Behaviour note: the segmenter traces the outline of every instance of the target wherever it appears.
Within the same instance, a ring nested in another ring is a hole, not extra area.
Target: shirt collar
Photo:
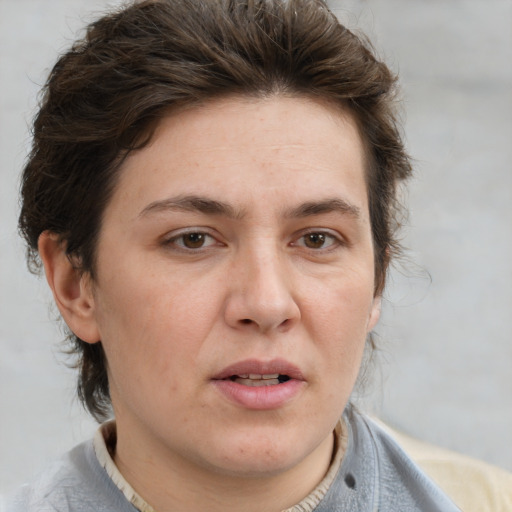
[[[123,476],[117,467],[113,459],[117,438],[115,419],[102,424],[96,432],[93,441],[94,451],[99,462],[113,482],[134,507],[141,512],[156,512],[132,487]],[[324,497],[334,480],[343,459],[344,454],[347,448],[348,441],[347,428],[343,420],[339,420],[334,432],[334,444],[332,460],[327,472],[322,480],[314,490],[299,503],[282,512],[312,512]]]

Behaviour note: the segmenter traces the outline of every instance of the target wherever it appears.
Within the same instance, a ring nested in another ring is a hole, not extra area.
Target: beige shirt
[[[381,422],[378,423],[400,444],[403,449],[444,492],[465,512],[512,512],[512,474],[508,472],[478,460],[416,440],[388,427]]]

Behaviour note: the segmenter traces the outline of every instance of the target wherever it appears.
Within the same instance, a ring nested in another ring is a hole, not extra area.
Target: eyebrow
[[[151,203],[140,212],[139,217],[145,216],[149,214],[167,211],[183,211],[204,213],[210,215],[223,216],[235,219],[242,219],[245,215],[245,211],[238,209],[227,203],[202,196],[188,195],[186,196],[178,196],[156,201]],[[351,216],[355,218],[359,218],[361,213],[360,208],[341,198],[330,198],[320,201],[309,201],[292,208],[284,211],[285,218],[301,218],[336,212]]]
[[[361,212],[360,208],[341,198],[332,198],[319,201],[306,202],[285,212],[285,216],[291,218],[299,218],[337,212],[351,216],[357,219],[360,217]]]
[[[214,200],[206,197],[191,195],[168,198],[156,201],[151,203],[140,212],[139,216],[144,216],[154,212],[171,211],[181,211],[198,212],[210,215],[224,216],[236,219],[243,217],[244,212],[234,208],[230,205],[221,201]]]

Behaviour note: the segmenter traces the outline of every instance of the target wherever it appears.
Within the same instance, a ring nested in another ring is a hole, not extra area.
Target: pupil
[[[197,248],[201,247],[204,243],[205,239],[205,235],[201,233],[191,233],[184,235],[184,245],[189,248]]]
[[[324,245],[325,241],[325,235],[321,233],[313,233],[308,235],[307,234],[306,240],[305,242],[307,247],[312,248],[320,248]]]

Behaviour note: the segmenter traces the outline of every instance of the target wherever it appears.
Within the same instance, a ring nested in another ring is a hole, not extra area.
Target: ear
[[[381,311],[382,299],[381,295],[376,295],[373,300],[371,307],[367,327],[367,333],[371,332],[377,324],[380,317]]]
[[[95,317],[94,299],[92,291],[92,284],[88,273],[83,273],[72,264],[72,260],[66,253],[64,244],[55,233],[45,231],[40,236],[38,242],[38,251],[44,266],[46,278],[52,291],[55,302],[64,320],[73,333],[87,343],[97,343],[100,339]]]

